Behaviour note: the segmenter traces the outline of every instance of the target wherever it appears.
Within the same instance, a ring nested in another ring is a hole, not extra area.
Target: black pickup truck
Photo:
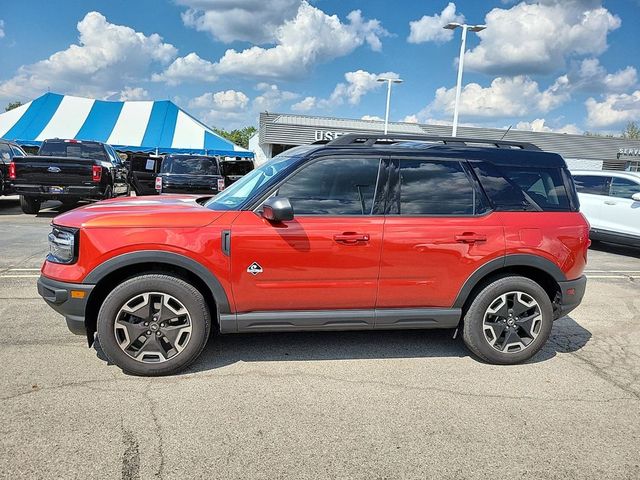
[[[48,200],[59,200],[67,206],[71,206],[84,199],[99,200],[121,195],[128,195],[130,191],[127,168],[111,146],[100,142],[56,139],[43,141],[37,156],[15,157],[9,167],[9,177],[13,192],[20,195],[20,202],[23,212],[29,214],[37,214],[42,202]]]

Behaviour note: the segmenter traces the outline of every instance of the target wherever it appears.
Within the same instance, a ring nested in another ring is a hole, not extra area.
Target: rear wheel
[[[20,204],[22,211],[26,214],[36,214],[39,212],[41,204],[41,199],[34,197],[27,196],[21,195],[20,198]]]
[[[464,317],[463,339],[470,350],[484,360],[496,364],[514,364],[527,360],[537,353],[546,342],[550,334],[553,322],[553,310],[551,302],[545,290],[533,280],[518,276],[509,276],[494,281],[481,290],[471,304]]]
[[[211,326],[210,316],[205,299],[199,291],[184,280],[170,276],[158,274],[149,274],[132,278],[117,286],[105,299],[98,314],[97,331],[101,347],[109,360],[126,372],[138,375],[151,376],[173,374],[185,368],[197,358],[206,344]]]

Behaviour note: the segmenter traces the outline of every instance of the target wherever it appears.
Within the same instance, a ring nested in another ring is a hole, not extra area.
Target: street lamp
[[[390,106],[391,84],[394,83],[398,83],[398,84],[403,82],[403,80],[396,78],[380,77],[376,79],[379,82],[387,82],[387,90],[386,109],[384,129],[384,134],[386,135],[388,131],[388,127],[389,111]]]
[[[471,25],[456,23],[449,23],[442,28],[453,30],[457,28],[462,28],[462,35],[458,70],[455,102],[454,109],[454,116],[453,121],[452,136],[455,137],[457,133],[458,115],[459,102],[461,93],[461,86],[465,51],[466,37],[467,30],[470,30],[474,32],[478,32],[485,29],[487,25]]]

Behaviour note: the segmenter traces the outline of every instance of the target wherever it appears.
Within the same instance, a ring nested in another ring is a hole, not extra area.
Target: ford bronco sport
[[[64,316],[71,331],[87,336],[90,346],[96,335],[106,356],[126,372],[143,375],[173,374],[198,358],[211,332],[222,333],[278,331],[460,328],[466,346],[482,360],[502,365],[525,361],[539,351],[549,337],[553,321],[576,308],[584,295],[589,226],[580,212],[575,187],[561,156],[543,152],[533,145],[501,141],[404,135],[348,134],[326,144],[295,147],[265,163],[213,198],[166,196],[106,200],[55,217],[49,238],[50,251],[37,286],[47,303]]]

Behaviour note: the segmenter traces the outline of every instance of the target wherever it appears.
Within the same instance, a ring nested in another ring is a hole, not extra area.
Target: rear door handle
[[[455,241],[462,243],[470,243],[483,242],[487,240],[486,235],[481,235],[470,232],[466,232],[455,236]]]
[[[360,243],[364,243],[369,242],[370,238],[369,234],[363,234],[352,232],[346,232],[342,234],[337,234],[333,236],[334,240],[338,243],[351,245]]]

